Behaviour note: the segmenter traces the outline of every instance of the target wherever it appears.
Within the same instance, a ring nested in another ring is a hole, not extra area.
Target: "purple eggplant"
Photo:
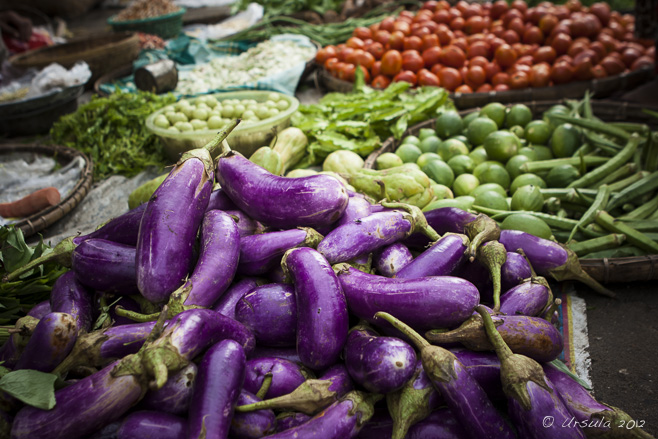
[[[409,326],[387,313],[379,312],[375,316],[388,322],[410,339],[419,350],[423,367],[436,389],[440,392],[448,406],[461,425],[473,439],[492,438],[492,439],[515,438],[514,432],[494,406],[478,383],[470,375],[466,369],[454,354],[440,347],[431,345]]]
[[[464,234],[466,225],[476,219],[477,215],[457,208],[449,207],[446,207],[424,212],[425,217],[429,225],[441,235],[448,233],[455,233]],[[405,240],[405,244],[416,249],[424,249],[430,242],[427,237],[419,233],[415,233]]]
[[[584,439],[585,435],[578,426],[570,427],[564,427],[572,416],[567,409],[557,391],[545,375],[540,364],[528,357],[512,352],[496,329],[495,325],[487,309],[479,305],[477,309],[483,319],[486,332],[501,362],[501,379],[503,388],[508,400],[508,413],[518,430],[521,437],[528,438],[559,438],[569,439],[573,438]]]
[[[445,408],[441,408],[433,412],[410,428],[404,439],[466,439],[470,437],[461,426],[449,409]],[[367,423],[360,432],[356,439],[392,439],[394,424],[392,418],[378,420],[378,422]]]
[[[266,347],[257,345],[254,351],[250,357],[250,359],[271,357],[274,358],[278,358],[288,360],[297,363],[301,363],[296,347],[292,348]]]
[[[31,336],[40,320],[30,316],[26,316],[17,320],[12,331],[9,333],[9,337],[0,349],[0,359],[3,367],[11,368],[13,369],[26,346]]]
[[[168,413],[164,413],[157,411],[137,411],[128,415],[122,422],[117,432],[117,439],[185,439],[187,426],[185,419]]]
[[[381,336],[367,326],[360,325],[352,328],[349,333],[344,350],[345,363],[352,379],[358,384],[370,392],[384,394],[398,390],[410,379],[414,372],[416,365],[416,354],[411,346],[398,338]]]
[[[214,210],[228,211],[237,209],[235,205],[221,188],[217,188],[211,192],[207,208],[207,211]]]
[[[356,437],[360,429],[370,418],[374,411],[374,404],[381,399],[381,395],[368,394],[358,391],[352,391],[303,424],[269,436],[268,439],[294,439],[298,438],[311,439],[352,439]]]
[[[322,239],[322,235],[310,228],[299,228],[288,230],[271,232],[262,234],[245,237],[241,240],[240,247],[240,259],[238,267],[238,273],[246,275],[261,275],[265,274],[280,263],[282,257],[287,250],[299,247],[308,247],[315,248]]]
[[[271,374],[272,380],[269,389],[265,394],[265,399],[273,398],[290,393],[294,390],[307,379],[306,373],[300,365],[291,361],[279,358],[271,358],[264,357],[247,360],[245,371],[244,389],[254,394],[258,393],[265,379],[266,375]]]
[[[303,364],[313,370],[320,370],[328,367],[336,363],[345,343],[347,337],[349,321],[347,303],[339,282],[330,264],[318,251],[304,247],[290,250],[284,255],[282,266],[294,283],[297,308],[297,349]]]
[[[524,256],[516,252],[512,252],[508,250],[506,260],[501,269],[501,290],[503,293],[515,286],[519,284],[525,279],[527,279],[533,276],[532,269]]]
[[[407,381],[401,389],[387,394],[386,399],[389,412],[393,421],[393,426],[391,435],[392,439],[404,439],[407,435],[409,428],[415,424],[427,418],[432,412],[445,403],[441,395],[434,387],[426,372],[423,369],[422,361],[418,359],[414,373],[411,379]]]
[[[162,388],[157,390],[147,392],[140,404],[140,408],[146,410],[155,410],[165,412],[173,415],[184,416],[188,411],[192,396],[195,381],[198,371],[198,369],[195,363],[191,363],[170,377]]]
[[[500,303],[501,303],[500,312],[509,315],[516,315],[537,316],[553,302],[553,295],[547,281],[542,277],[532,277],[507,291],[501,296]]]
[[[371,210],[372,204],[363,198],[357,197],[350,197],[345,210],[334,226],[337,227],[347,224],[371,214]]]
[[[118,420],[106,425],[88,437],[87,439],[117,439],[117,433],[121,425],[122,420]]]
[[[351,312],[360,318],[372,323],[377,322],[372,318],[376,312],[383,311],[391,313],[397,317],[409,321],[412,326],[425,330],[440,327],[454,327],[469,318],[479,301],[479,293],[474,285],[465,280],[449,276],[431,276],[415,279],[392,279],[381,276],[367,274],[353,268],[337,265],[336,269]]]
[[[188,418],[188,438],[192,439],[213,438],[227,438],[233,416],[234,408],[238,400],[245,375],[245,353],[240,344],[233,340],[223,340],[210,348],[204,355],[199,366],[199,372],[195,381],[193,395]]]
[[[462,265],[459,270],[455,273],[453,275],[469,281],[478,289],[480,297],[480,303],[493,303],[493,283],[489,272],[477,259],[472,262],[469,261]]]
[[[78,329],[75,319],[71,315],[57,312],[53,312],[41,319],[34,330],[14,369],[31,369],[46,373],[50,372],[64,360],[71,351],[77,339]]]
[[[249,236],[266,232],[267,228],[259,222],[254,220],[250,218],[243,212],[237,209],[233,210],[225,210],[224,212],[229,215],[233,217],[237,224],[238,231],[241,238],[242,237]]]
[[[495,353],[489,352],[481,352],[473,351],[462,348],[450,349],[464,366],[465,366],[469,373],[485,391],[490,399],[496,404],[504,404],[506,400],[501,384],[500,377],[500,362]]]
[[[388,277],[394,277],[397,272],[413,260],[413,257],[409,249],[403,243],[395,243],[378,249],[374,254],[373,265],[379,274]]]
[[[501,335],[512,351],[529,357],[540,362],[548,362],[556,359],[563,349],[563,342],[561,333],[550,323],[543,318],[526,316],[510,316],[496,315],[492,317]],[[426,336],[431,343],[443,344],[459,342],[469,349],[477,351],[492,351],[493,347],[487,338],[482,319],[478,314],[474,314],[459,327],[450,331],[427,331]]]
[[[254,333],[257,343],[266,346],[278,346],[283,347],[295,345],[297,333],[297,310],[294,286],[287,284],[267,284],[253,289],[239,300],[235,309],[235,319],[243,324]]]
[[[73,271],[69,271],[60,276],[55,282],[51,291],[50,298],[50,304],[51,312],[57,312],[69,314],[74,318],[79,331],[87,332],[91,329],[93,317],[93,305],[92,292],[78,281],[76,275]]]
[[[276,425],[276,416],[272,410],[258,410],[251,412],[240,412],[236,411],[231,422],[230,433],[232,438],[239,439],[257,439],[268,435],[274,433]],[[237,406],[239,406],[256,403],[262,401],[257,396],[243,389],[240,393],[237,402]]]
[[[397,272],[396,277],[402,279],[413,279],[428,276],[444,276],[453,275],[460,266],[466,262],[467,258],[466,252],[469,244],[468,236],[457,234],[446,234],[437,241],[412,261]]]
[[[212,307],[213,310],[233,319],[235,318],[235,309],[238,302],[243,296],[263,283],[259,279],[251,278],[245,278],[233,283],[229,288]]]
[[[83,438],[110,423],[117,420],[142,398],[145,390],[144,383],[135,375],[115,376],[113,372],[120,362],[116,362],[93,374],[55,392],[56,406],[50,410],[43,410],[26,405],[16,414],[11,433],[11,439],[78,439]]]
[[[503,230],[500,235],[499,242],[503,244],[507,250],[515,252],[521,249],[538,275],[546,277],[550,276],[558,281],[569,280],[577,280],[585,284],[598,293],[611,297],[615,297],[615,293],[604,287],[583,270],[574,252],[556,242],[537,237],[517,230]]]
[[[46,300],[39,303],[30,309],[27,315],[35,318],[40,319],[51,312],[52,312],[50,302],[50,300]]]
[[[140,225],[136,251],[137,284],[142,295],[151,302],[161,302],[167,300],[170,294],[182,285],[189,271],[193,256],[193,247],[208,204],[214,178],[213,156],[215,151],[238,123],[234,120],[209,143],[205,147],[185,152],[166,178],[153,194],[148,202]]]
[[[650,439],[654,437],[643,430],[636,423],[632,417],[620,409],[599,402],[582,386],[568,375],[550,364],[542,364],[543,370],[546,376],[560,395],[567,408],[574,418],[570,425],[576,424],[581,427],[587,438],[614,439]]]
[[[303,424],[312,418],[310,416],[304,413],[298,412],[283,412],[276,416],[276,425],[275,432],[281,432],[298,426]]]
[[[491,240],[477,247],[476,256],[478,260],[489,272],[493,287],[493,310],[497,312],[500,308],[501,280],[501,271],[502,267],[506,261],[507,256],[507,252],[504,246],[497,241]]]
[[[330,405],[349,392],[353,390],[353,384],[347,369],[344,365],[339,363],[331,367],[319,379],[308,379],[301,384],[290,393],[273,398],[237,407],[235,411],[242,412],[249,412],[257,410],[270,409],[276,409],[293,410],[310,415],[314,414]]]
[[[397,203],[385,204],[387,206],[404,208],[406,210],[397,210],[375,213],[335,228],[318,244],[317,249],[331,264],[349,261],[359,256],[370,253],[384,246],[392,244],[405,238],[415,231],[421,231],[425,233],[433,240],[437,240],[440,236],[428,226],[422,213],[417,207]]]
[[[319,174],[300,178],[290,178],[277,176],[250,161],[238,153],[230,152],[219,158],[217,166],[217,180],[231,200],[243,211],[252,218],[270,226],[278,228],[290,228],[300,226],[313,227],[331,224],[341,216],[347,205],[349,197],[343,184],[331,176]]]
[[[72,254],[72,269],[80,283],[95,290],[115,294],[131,294],[138,293],[135,261],[136,255],[136,250],[134,246],[116,243],[107,240],[97,239],[89,239],[80,243]]]

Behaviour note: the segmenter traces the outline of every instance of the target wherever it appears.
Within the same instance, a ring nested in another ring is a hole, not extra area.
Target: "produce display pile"
[[[4,262],[3,285],[39,278],[46,267],[71,267],[54,282],[49,299],[34,306],[27,316],[19,320],[0,351],[4,413],[3,432],[13,438],[160,437],[296,438],[320,434],[322,438],[449,437],[461,438],[614,437],[628,429],[637,437],[650,437],[621,410],[596,401],[557,358],[563,348],[562,335],[554,326],[556,302],[546,279],[583,281],[600,293],[613,294],[583,272],[574,253],[557,243],[519,231],[501,230],[491,218],[449,206],[422,213],[417,206],[398,202],[373,203],[332,176],[321,174],[295,178],[275,175],[230,149],[222,141],[240,121],[233,121],[206,146],[184,154],[147,201],[86,235],[68,238],[52,249],[26,249],[18,231],[4,237],[2,252]],[[546,415],[555,418],[553,426],[541,425]],[[594,424],[603,415],[610,424]],[[573,417],[573,429],[561,427]]]
[[[524,0],[471,3],[462,0],[452,6],[446,1],[428,0],[417,13],[406,10],[370,26],[356,28],[350,38],[337,45],[328,45],[318,52],[315,60],[334,77],[353,82],[356,68],[362,69],[368,82],[376,88],[386,88],[391,82],[405,81],[415,85],[441,86],[452,92],[465,93],[514,90],[532,87],[543,87],[609,77],[633,70],[654,68],[655,54],[654,40],[640,40],[634,37],[634,16],[612,11],[607,3],[599,2],[585,8],[578,0],[569,0],[563,6],[545,2],[529,8]]]

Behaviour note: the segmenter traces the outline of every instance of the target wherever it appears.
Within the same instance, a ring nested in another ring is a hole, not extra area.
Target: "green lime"
[[[484,106],[480,111],[480,117],[486,117],[494,121],[499,129],[505,125],[506,113],[507,110],[504,104],[493,102]]]
[[[510,109],[507,115],[506,120],[506,125],[508,128],[517,125],[524,127],[530,122],[532,121],[532,112],[526,105],[522,104],[514,104]]]
[[[434,152],[426,152],[428,153],[424,153],[417,159],[416,164],[421,168],[425,166],[429,161],[437,159],[442,160],[441,156]]]
[[[574,166],[570,165],[560,165],[551,169],[548,173],[545,179],[548,187],[555,188],[565,188],[571,183],[576,180],[580,177],[580,173]]]
[[[506,197],[508,192],[500,185],[496,183],[486,183],[480,185],[476,188],[473,191],[470,195],[476,197],[483,192],[492,191],[499,193],[501,196]]]
[[[487,153],[483,146],[478,146],[469,153],[469,155],[474,161],[476,166],[488,160],[489,160]]]
[[[509,206],[505,196],[500,195],[497,191],[485,191],[479,194],[475,198],[473,205],[487,208],[491,209],[502,210],[506,211],[509,210]]]
[[[446,161],[453,157],[457,155],[468,155],[469,153],[468,147],[461,141],[453,138],[446,140],[442,142],[438,148],[437,153]]]
[[[421,168],[424,173],[431,179],[435,181],[436,183],[451,187],[455,177],[454,173],[448,164],[444,161],[435,159],[428,162],[425,166]]]
[[[521,213],[510,215],[501,222],[500,227],[501,230],[518,230],[545,239],[550,239],[552,235],[552,232],[549,226],[541,219],[529,214]]]
[[[509,159],[517,154],[518,150],[521,146],[518,137],[514,134],[508,131],[501,131],[493,132],[486,137],[483,144],[489,158],[492,160],[498,161],[505,164]]]
[[[417,137],[413,135],[409,135],[404,138],[403,137],[402,143],[410,143],[415,145],[419,145],[420,143],[420,139]]]
[[[509,128],[510,132],[517,136],[520,140],[525,139],[525,129],[519,125],[516,125]]]
[[[422,211],[425,212],[433,210],[444,207],[453,207],[458,208],[464,210],[468,210],[472,207],[474,199],[472,196],[462,196],[452,199],[443,199],[434,201],[422,208]]]
[[[566,123],[555,128],[551,137],[551,148],[554,156],[559,158],[570,157],[576,152],[581,143],[580,138],[580,132],[577,127]]]
[[[468,138],[472,145],[477,146],[482,145],[487,136],[492,133],[498,130],[496,123],[492,120],[488,118],[484,117],[479,117],[475,119],[468,125],[466,137]]]
[[[430,186],[434,195],[438,200],[445,199],[454,199],[454,194],[450,188],[441,184],[435,183]]]
[[[480,112],[481,111],[477,110],[471,112],[465,116],[464,115],[463,120],[464,128],[468,127],[469,124],[475,119],[479,117],[480,117]]]
[[[376,168],[380,170],[382,169],[386,169],[395,167],[400,166],[404,164],[400,156],[394,153],[387,152],[382,154],[378,156],[375,162]]]
[[[469,140],[462,134],[460,134],[452,137],[450,138],[458,140],[464,143],[469,149],[470,150],[472,146]]]
[[[556,114],[568,116],[570,111],[566,106],[562,105],[554,105],[543,113],[542,119],[549,124],[550,128],[554,128],[561,123],[552,122],[551,115]]]
[[[510,177],[504,166],[501,163],[493,161],[487,161],[477,166],[473,173],[480,181],[482,183],[496,183],[500,185],[504,188],[509,188],[510,184]]]
[[[510,189],[510,194],[513,195],[516,191],[519,188],[526,185],[532,185],[543,188],[546,188],[547,186],[544,180],[535,174],[529,173],[525,174],[522,174],[516,177],[512,182]]]
[[[476,165],[475,161],[468,155],[461,154],[452,157],[446,162],[457,176],[463,174],[472,173]]]
[[[446,139],[459,134],[464,130],[464,123],[460,115],[455,111],[450,110],[442,113],[436,120],[435,126],[436,132],[441,139]]]
[[[438,137],[434,136],[429,136],[422,140],[418,146],[422,152],[437,152],[440,147],[442,143]]]
[[[470,195],[474,189],[476,189],[479,185],[479,180],[474,175],[465,173],[456,177],[453,183],[452,188],[455,195],[459,196]]]
[[[512,196],[511,205],[512,210],[532,211],[539,212],[542,210],[544,201],[543,197],[538,186],[532,185],[524,185],[517,189]]]
[[[431,128],[421,128],[419,131],[418,136],[421,141],[427,138],[428,137],[437,136],[437,134],[435,130]]]
[[[525,128],[525,136],[526,140],[532,144],[542,145],[546,145],[551,136],[552,131],[550,125],[546,121],[542,120],[535,120],[528,123]]]
[[[536,159],[534,160],[539,161],[554,159],[555,157],[550,147],[539,145],[531,145],[530,147],[534,150]]]
[[[414,163],[419,158],[422,153],[419,147],[413,144],[409,143],[404,143],[399,146],[395,152],[395,154],[401,158],[404,163]]]
[[[532,161],[536,161],[536,153],[534,148],[530,146],[525,146],[520,148],[519,148],[517,156],[518,155],[523,155],[527,157]]]
[[[517,155],[508,160],[505,167],[509,174],[510,178],[514,179],[523,173],[519,168],[522,164],[531,161],[527,156],[523,155]]]

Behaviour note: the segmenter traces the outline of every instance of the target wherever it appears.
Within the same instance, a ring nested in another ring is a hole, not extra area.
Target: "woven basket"
[[[55,158],[61,165],[65,165],[75,158],[81,156],[85,161],[85,166],[82,170],[80,178],[71,192],[56,205],[45,209],[20,221],[13,224],[16,228],[21,229],[25,237],[33,235],[43,230],[63,217],[76,207],[87,194],[91,188],[93,177],[93,163],[86,155],[81,152],[74,149],[56,145],[52,146],[37,144],[0,144],[0,154],[15,153],[36,153],[41,154]]]
[[[630,90],[650,80],[655,74],[651,67],[601,79],[597,79],[590,81],[580,81],[556,86],[535,88],[529,88],[499,92],[493,91],[485,93],[451,93],[450,97],[458,109],[467,109],[485,105],[491,102],[507,103],[556,100],[567,98],[575,98],[580,99],[588,90],[593,93],[596,98],[604,98],[620,90]],[[333,77],[325,68],[319,67],[318,74],[320,81],[328,90],[347,93],[353,90],[353,83]]]
[[[91,83],[104,74],[126,64],[131,63],[136,59],[140,51],[138,34],[126,32],[125,33],[107,34],[88,38],[73,40],[63,44],[38,49],[13,56],[8,60],[11,64],[17,67],[26,69],[31,67],[40,68],[46,67],[52,63],[57,63],[68,69],[79,61],[86,61],[92,73]]]
[[[607,283],[651,280],[658,279],[658,255],[650,255],[646,256],[596,259],[580,259],[581,264],[584,270],[599,282]],[[658,120],[641,111],[648,106],[625,102],[611,101],[591,101],[594,114],[601,119],[609,122],[620,121],[628,121],[644,123],[650,126],[654,129],[658,129]],[[386,152],[394,152],[402,141],[389,137],[378,150],[374,151],[366,158],[364,167],[374,170],[377,157]],[[553,105],[564,103],[558,99],[553,101],[531,102],[525,102],[536,118]],[[436,120],[430,119],[410,127],[403,133],[402,138],[411,135],[418,135],[421,128],[434,128]],[[459,112],[463,116],[479,109],[476,108]],[[653,111],[658,111],[655,107]]]
[[[109,17],[108,22],[114,31],[118,32],[129,31],[136,31],[159,36],[164,39],[176,38],[181,32],[183,24],[183,16],[186,12],[186,8],[181,8],[177,11],[172,13],[159,16],[135,20],[117,21],[115,16]]]

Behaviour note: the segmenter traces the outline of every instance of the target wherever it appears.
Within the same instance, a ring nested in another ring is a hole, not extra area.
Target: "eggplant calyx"
[[[37,267],[47,262],[54,261],[65,267],[70,268],[72,264],[71,257],[73,252],[77,246],[74,242],[74,237],[69,237],[59,243],[49,251],[44,252],[41,256],[33,260],[19,268],[9,273],[5,274],[2,278],[2,282],[9,282],[17,279],[24,274]]]
[[[349,413],[349,414],[353,416],[360,412],[361,416],[357,418],[357,425],[359,428],[368,422],[374,414],[374,405],[385,396],[384,395],[371,393],[367,393],[360,391],[351,391],[340,399],[342,401],[348,400],[352,402],[353,406]]]
[[[504,246],[497,241],[489,241],[477,248],[477,259],[485,266],[486,266],[491,276],[493,287],[493,295],[494,305],[493,310],[497,313],[500,309],[501,281],[501,269],[507,259],[507,252]]]
[[[372,274],[372,253],[369,253],[367,259],[363,262],[361,262],[361,257],[357,257],[347,262],[347,264],[354,268],[366,273]]]
[[[586,272],[582,269],[577,256],[574,252],[564,245],[560,244],[560,246],[566,250],[568,255],[566,263],[559,267],[554,268],[550,270],[551,276],[558,281],[569,280],[577,280],[585,284],[598,293],[612,298],[616,298],[616,294],[612,291],[606,288],[594,279]]]
[[[204,149],[209,153],[211,160],[217,157],[225,156],[233,152],[225,141],[229,134],[238,126],[242,119],[234,119],[227,125],[220,130],[214,138],[200,149]],[[212,165],[210,169],[215,169]]]
[[[184,305],[192,289],[192,284],[187,282],[171,294],[167,306],[167,310],[165,314],[167,319],[171,319],[186,310],[204,308],[196,305]],[[143,323],[157,320],[162,312],[158,312],[149,314],[143,314],[125,309],[119,306],[115,308],[116,315],[127,318],[137,322]]]
[[[104,342],[109,339],[104,330],[100,330],[79,336],[73,348],[69,354],[52,372],[52,373],[61,377],[74,368],[83,365],[99,365],[103,362],[100,356],[100,348]]]
[[[282,409],[298,411],[309,415],[313,415],[324,408],[337,400],[337,393],[330,390],[330,386],[333,384],[332,380],[328,380],[310,379],[302,383],[291,393],[274,398],[236,407],[236,412],[248,412],[266,409]]]
[[[340,263],[332,265],[332,268],[337,277],[338,276],[348,273],[351,268],[356,268],[351,265],[352,264],[346,263]]]
[[[488,241],[498,240],[500,236],[500,229],[496,221],[484,214],[479,214],[476,218],[464,227],[464,231],[471,241],[468,250],[469,258],[471,262],[474,260],[479,246]]]
[[[299,229],[306,232],[306,237],[302,243],[297,247],[309,247],[315,249],[318,245],[324,238],[324,236],[312,228],[306,227],[299,227]]]
[[[193,159],[199,160],[204,166],[205,175],[207,180],[212,180],[214,175],[214,170],[213,161],[211,156],[208,150],[201,148],[185,151],[181,156],[179,160],[174,168],[171,172],[172,174],[176,172],[184,162]]]
[[[404,218],[409,220],[412,226],[410,231],[407,236],[409,236],[413,233],[417,232],[425,234],[431,241],[438,241],[441,237],[428,223],[424,214],[421,209],[416,206],[406,203],[381,201],[381,205],[388,208],[399,209],[406,211],[410,216],[410,218]]]
[[[389,413],[393,421],[393,428],[392,439],[403,439],[411,426],[427,417],[431,412],[431,408],[429,403],[430,397],[434,391],[433,387],[429,387],[418,389],[414,388],[414,383],[421,371],[417,369],[411,379],[400,389],[386,395],[387,404]]]

